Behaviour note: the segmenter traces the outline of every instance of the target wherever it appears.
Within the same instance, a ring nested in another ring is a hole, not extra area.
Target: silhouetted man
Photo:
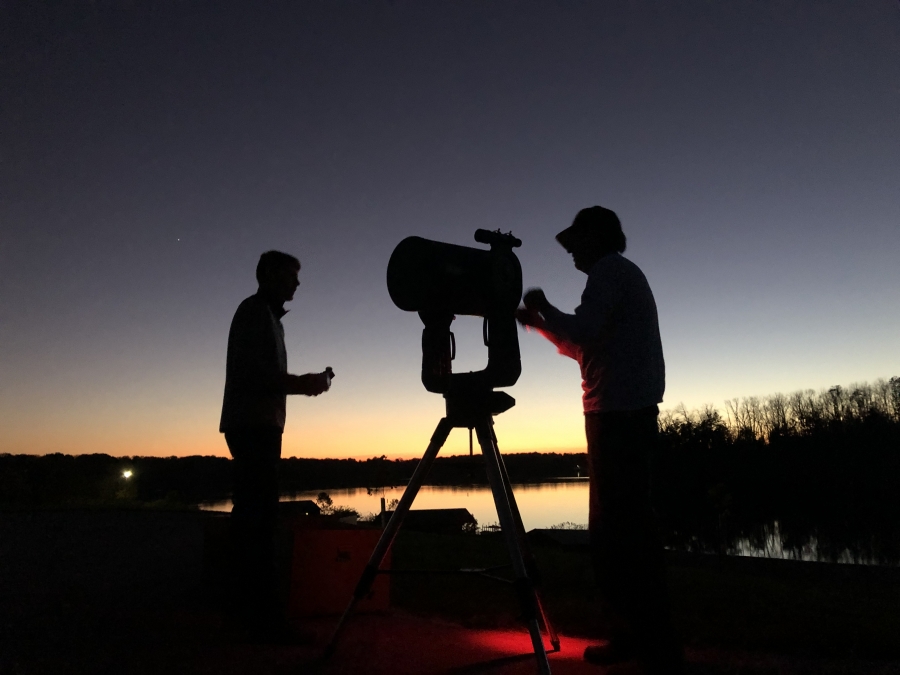
[[[235,600],[237,615],[256,638],[284,641],[290,638],[275,592],[273,547],[279,496],[277,472],[286,412],[286,396],[290,394],[317,396],[329,388],[331,372],[299,375],[288,374],[282,319],[286,311],[282,305],[292,299],[299,284],[300,261],[292,256],[275,250],[261,254],[256,270],[259,290],[240,304],[231,323],[228,342],[224,398],[220,426],[234,461],[233,507],[231,517],[236,579]]]
[[[638,266],[621,256],[627,242],[615,212],[596,206],[579,211],[572,225],[558,234],[556,240],[572,255],[576,269],[588,275],[587,284],[574,315],[565,314],[549,303],[541,289],[528,290],[517,316],[522,324],[536,328],[557,346],[561,353],[577,360],[581,368],[590,483],[589,527],[595,576],[610,624],[609,642],[586,648],[585,660],[604,665],[638,658],[650,673],[679,673],[682,668],[682,648],[675,639],[669,615],[663,555],[650,502],[650,456],[657,441],[658,405],[664,394],[664,365],[656,306],[649,284]]]

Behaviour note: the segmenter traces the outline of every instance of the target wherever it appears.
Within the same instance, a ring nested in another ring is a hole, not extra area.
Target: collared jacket
[[[544,313],[545,325],[543,332],[558,348],[561,353],[577,360],[580,366],[583,380],[583,404],[585,413],[636,410],[654,405],[662,401],[665,388],[665,369],[655,301],[647,280],[637,265],[615,252],[600,258],[589,271],[587,283],[579,305],[571,316],[551,307]]]
[[[258,293],[245,299],[238,307],[231,323],[227,350],[226,373],[220,432],[251,428],[266,427],[284,429],[286,412],[285,376],[287,372],[287,359],[281,318],[286,312],[282,307],[274,307]]]

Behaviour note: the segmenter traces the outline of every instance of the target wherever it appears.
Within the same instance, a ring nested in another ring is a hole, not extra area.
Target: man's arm
[[[283,392],[289,395],[301,395],[316,396],[328,390],[329,386],[327,379],[326,373],[310,373],[302,375],[295,375],[287,373],[283,374]]]
[[[527,307],[517,309],[516,313],[516,317],[520,324],[527,328],[532,328],[556,346],[558,353],[578,361],[580,348],[576,345],[548,329],[544,320],[539,311],[535,309],[530,309]]]
[[[621,285],[616,274],[605,274],[602,269],[588,277],[588,282],[582,296],[580,305],[576,308],[574,314],[565,314],[549,302],[541,289],[531,289],[525,294],[524,301],[527,308],[539,314],[544,322],[541,328],[574,345],[582,345],[597,338],[611,322],[621,295]]]

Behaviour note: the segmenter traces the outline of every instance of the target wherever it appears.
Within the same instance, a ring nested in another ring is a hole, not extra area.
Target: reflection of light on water
[[[588,484],[586,480],[569,480],[557,482],[513,485],[514,492],[526,529],[547,528],[564,522],[587,523],[588,503]],[[491,492],[488,486],[422,486],[414,502],[413,509],[467,508],[480,525],[496,523],[498,519]],[[380,513],[380,501],[383,496],[386,502],[402,497],[405,486],[369,491],[365,488],[326,489],[335,506],[346,506],[356,510],[363,516]],[[322,490],[311,490],[281,497],[281,501],[314,500]],[[200,504],[202,510],[231,511],[230,499],[219,502]]]
[[[761,546],[757,546],[747,537],[737,539],[729,550],[729,554],[741,556],[808,561],[822,561],[817,537],[811,536],[798,548],[785,548],[784,539],[779,521],[775,521],[770,525],[762,526],[763,540]],[[834,562],[846,564],[880,565],[876,559],[854,555],[850,550],[844,549]]]
[[[514,485],[514,492],[526,530],[550,527],[564,523],[585,524],[588,519],[588,483],[586,479],[569,479],[555,482]],[[467,508],[481,527],[496,525],[498,520],[490,489],[486,486],[422,486],[413,504],[413,509]],[[779,522],[763,528],[763,538],[758,544],[749,537],[740,538],[730,546],[728,553],[732,555],[815,561],[820,559],[817,540],[813,537],[800,549],[785,549]],[[364,488],[325,489],[335,505],[353,508],[363,517],[380,512],[380,501],[383,496],[386,502],[401,498],[405,486],[368,491]],[[281,501],[314,500],[322,490],[311,490],[281,497]],[[232,504],[230,500],[201,504],[201,509],[230,512]],[[856,558],[846,550],[836,562],[849,563],[873,563],[875,562]]]

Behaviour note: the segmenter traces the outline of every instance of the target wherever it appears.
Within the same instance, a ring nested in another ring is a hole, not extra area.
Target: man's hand
[[[543,318],[538,311],[525,307],[521,307],[516,310],[515,316],[518,322],[523,326],[539,329],[543,328],[544,324]]]
[[[526,291],[523,300],[526,309],[536,312],[543,312],[550,304],[541,288],[532,288]]]
[[[327,374],[323,372],[321,373],[310,373],[298,376],[294,375],[288,375],[288,380],[287,393],[295,395],[299,394],[310,396],[317,396],[323,393],[329,389],[329,384]]]

